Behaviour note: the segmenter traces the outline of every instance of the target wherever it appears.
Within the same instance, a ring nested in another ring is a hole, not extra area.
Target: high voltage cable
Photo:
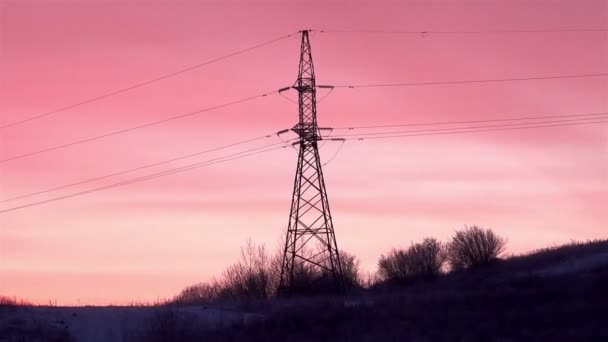
[[[135,84],[125,88],[120,89],[89,99],[70,105],[66,106],[47,112],[14,122],[2,125],[0,129],[2,129],[14,126],[40,118],[78,107],[79,106],[90,103],[116,95],[122,93],[147,85],[166,79],[185,73],[222,60],[271,44],[290,37],[295,33],[291,33],[291,34],[270,40],[217,58],[174,72],[160,76],[153,79]]]
[[[550,124],[572,122],[578,122],[582,123],[593,122],[588,120],[599,120],[608,119],[608,113],[603,113],[603,116],[590,118],[574,119],[555,120],[531,122],[514,123],[508,124],[475,126],[459,127],[443,128],[439,128],[416,130],[397,131],[377,132],[373,132],[349,134],[334,135],[334,138],[350,137],[357,136],[364,136],[385,135],[407,133],[435,132],[440,131],[452,131],[473,129],[488,128],[513,127],[527,127],[527,125]]]
[[[329,158],[326,162],[322,164],[322,166],[326,166],[334,160],[341,150],[344,145],[346,141],[345,139],[336,139],[333,141],[341,141],[341,143],[331,158]]]
[[[353,89],[358,88],[394,87],[425,86],[439,85],[462,84],[488,83],[511,82],[541,80],[564,79],[598,77],[608,76],[608,73],[593,73],[591,74],[565,75],[549,76],[531,77],[509,78],[486,79],[472,80],[450,81],[426,82],[397,83],[375,84],[365,84],[343,85],[320,85],[319,88],[349,88]]]
[[[445,131],[463,129],[491,128],[500,127],[510,127],[526,125],[543,124],[553,123],[572,122],[587,122],[585,120],[593,120],[608,119],[608,113],[603,113],[602,116],[598,116],[590,118],[567,119],[543,121],[529,122],[513,123],[509,124],[489,125],[462,127],[441,128],[429,129],[418,130],[398,131],[378,132],[358,133],[337,135],[333,137],[344,137],[366,135],[380,135],[402,133],[408,133],[441,131]]]
[[[451,84],[481,83],[501,82],[522,81],[557,79],[574,78],[593,77],[608,76],[608,73],[598,73],[596,74],[572,75],[551,76],[541,77],[511,78],[499,79],[474,80],[458,81],[436,82],[403,83],[389,84],[348,85],[319,85],[318,88],[361,88],[384,87],[417,86],[421,86]],[[239,100],[193,112],[180,115],[146,124],[125,129],[70,143],[61,145],[8,158],[0,161],[1,163],[63,148],[127,132],[177,119],[228,106],[252,100],[258,98],[267,96],[276,92],[280,93],[284,88],[278,91],[266,93]]]
[[[72,183],[27,194],[5,199],[0,199],[0,203],[11,201],[24,198],[42,194],[74,186],[109,178],[140,170],[173,162],[216,151],[240,145],[247,143],[272,137],[272,134],[271,134],[241,141],[218,147],[170,159],[122,171],[120,171],[109,174]]]
[[[477,120],[457,121],[430,122],[424,123],[393,124],[381,125],[356,126],[338,127],[332,127],[332,129],[337,130],[369,129],[381,128],[400,127],[423,126],[448,125],[455,124],[465,124],[474,123],[495,122],[514,121],[525,120],[533,120],[557,118],[572,117],[595,116],[602,116],[608,113],[589,113],[587,114],[575,114],[561,115],[539,116],[520,117],[496,119]],[[536,122],[531,122],[532,124]]]
[[[454,124],[493,122],[520,120],[532,120],[552,118],[591,116],[596,117],[565,120],[526,122],[502,125],[491,125],[468,127],[457,127],[441,129],[432,129],[409,131],[381,132],[377,132],[354,134],[341,134],[334,137],[345,137],[382,135],[402,133],[414,133],[438,131],[451,131],[482,128],[490,128],[514,126],[530,125],[587,120],[603,119],[608,113],[591,113],[589,114],[580,114],[545,116],[537,116],[513,118],[482,120],[458,121],[453,121],[429,123],[420,123],[387,125],[365,126],[339,127],[332,127],[331,130],[347,130],[368,129],[398,127],[419,126],[426,126]],[[198,152],[130,169],[61,186],[14,197],[6,199],[1,199],[0,203],[11,201],[62,189],[112,177],[172,162],[196,156],[263,139],[268,138],[275,134],[280,137],[277,133],[265,135]],[[285,141],[281,139],[281,143],[287,146],[290,140]],[[326,141],[329,137],[329,135],[324,137]]]
[[[184,166],[179,168],[172,169],[132,179],[119,182],[74,193],[36,202],[26,204],[6,209],[0,210],[0,214],[39,205],[79,196],[85,195],[91,193],[110,189],[134,183],[148,180],[164,176],[187,171],[194,169],[250,156],[285,148],[285,146],[281,146],[263,149],[277,144],[268,145],[245,151],[232,154],[227,156],[216,158],[201,162]]]
[[[540,125],[536,125],[536,123],[530,123],[533,124],[529,126],[513,127],[491,128],[487,129],[475,129],[467,130],[463,127],[461,131],[456,128],[452,131],[444,132],[418,133],[411,134],[409,133],[403,134],[373,136],[335,136],[341,138],[342,138],[348,141],[359,140],[364,140],[396,138],[402,137],[421,136],[443,135],[454,134],[471,133],[495,131],[517,130],[522,129],[527,129],[551,127],[571,126],[578,125],[597,124],[608,123],[608,120],[602,120],[598,121],[590,121],[582,122]]]
[[[608,32],[608,29],[599,28],[595,29],[531,29],[527,30],[525,29],[485,30],[418,30],[420,31],[412,30],[334,30],[330,29],[314,30],[321,33],[351,33],[358,34],[362,33],[367,34],[377,34],[400,35],[417,35],[444,34],[448,35],[452,34],[456,35],[461,34],[486,34],[527,33],[565,33],[569,32],[588,33],[597,33]]]
[[[152,174],[145,176],[83,191],[23,205],[11,208],[0,210],[0,214],[16,210],[74,197],[108,189],[164,176],[231,160],[237,159],[278,149],[286,148],[286,146],[270,147],[284,144],[282,143],[275,143],[260,147],[213,159],[198,163],[188,165],[178,168]],[[579,125],[608,123],[608,119],[607,120],[592,121],[568,123],[546,124],[532,123],[528,126],[512,127],[486,128],[475,129],[469,128],[455,128],[447,132],[434,132],[418,133],[411,131],[404,134],[400,134],[377,136],[335,136],[333,139],[348,141],[355,140],[361,140],[384,139],[405,137],[456,134],[481,132],[513,130],[528,129],[550,127],[557,127]],[[269,149],[261,150],[265,148]]]
[[[234,105],[263,97],[276,93],[276,91],[273,91],[241,99],[215,106],[179,115],[132,127],[92,137],[44,149],[15,156],[0,160],[0,164],[6,162],[31,156],[38,154],[56,150],[104,138],[120,134],[130,132],[135,130],[160,124],[190,116]]]

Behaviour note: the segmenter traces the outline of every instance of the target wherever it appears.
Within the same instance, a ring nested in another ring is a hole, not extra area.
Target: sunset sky
[[[520,0],[438,1],[110,1],[0,0],[0,125],[11,123],[120,89],[304,29],[313,29],[311,40],[317,83],[337,85],[448,81],[608,73],[608,32],[608,0],[552,1]],[[174,295],[185,286],[214,277],[239,256],[239,248],[249,238],[275,252],[288,220],[297,153],[287,148],[126,186],[0,214],[0,293],[42,303],[70,305],[148,302]],[[468,223],[489,227],[508,239],[508,253],[514,254],[574,240],[606,238],[608,219],[608,123],[588,125],[357,141],[348,141],[324,170],[339,248],[358,255],[363,271],[372,272],[381,253],[432,236],[447,241],[455,230]],[[291,86],[297,76],[300,38],[296,33],[292,37],[150,85],[15,126],[1,129],[0,160]],[[290,128],[297,122],[297,106],[276,94],[263,98],[67,148],[0,163],[0,200],[6,199],[185,155]],[[548,116],[608,112],[608,76],[583,78],[386,88],[336,89],[317,106],[320,126],[336,127]],[[0,203],[0,210],[68,194],[280,141],[274,136],[260,141],[150,169],[19,200]],[[598,31],[440,34],[323,33],[319,30],[408,31],[480,31],[590,29]],[[328,141],[320,151],[323,161],[332,157],[341,143]],[[297,95],[293,90],[283,94],[295,100]]]

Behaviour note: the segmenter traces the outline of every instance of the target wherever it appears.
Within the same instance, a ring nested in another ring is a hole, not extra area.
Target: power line
[[[263,135],[263,136],[241,141],[218,147],[170,159],[122,171],[120,171],[109,174],[72,183],[27,194],[21,195],[14,197],[0,200],[0,203],[3,203],[50,192],[63,189],[74,186],[105,179],[153,167],[200,155],[248,143],[264,139],[269,138],[273,135]]]
[[[124,181],[90,189],[74,193],[36,202],[26,204],[6,209],[0,210],[0,214],[35,206],[84,195],[91,193],[110,189],[138,182],[152,179],[164,176],[187,171],[198,168],[246,157],[284,148],[284,146],[269,148],[264,150],[263,148],[277,144],[272,144],[270,145],[264,146],[233,154],[223,157],[208,160],[203,162],[192,164],[186,166],[152,174]],[[246,152],[258,150],[259,151],[247,153]]]
[[[576,119],[552,120],[546,121],[529,122],[494,125],[471,126],[465,127],[439,128],[416,130],[397,131],[375,132],[362,133],[350,134],[345,134],[334,136],[334,138],[338,137],[365,136],[398,134],[403,133],[415,133],[426,132],[447,131],[464,130],[469,129],[488,128],[511,127],[526,127],[526,125],[549,124],[571,122],[589,122],[589,120],[599,120],[608,119],[608,113],[604,113],[602,117],[599,117]]]
[[[332,139],[335,141],[340,141],[341,143],[331,158],[329,158],[326,162],[322,164],[322,166],[326,166],[334,160],[344,145],[346,141],[345,139]]]
[[[440,85],[463,84],[488,83],[511,82],[541,80],[564,79],[599,77],[608,76],[608,73],[594,73],[590,74],[566,75],[532,77],[508,78],[487,79],[471,80],[449,81],[427,82],[395,83],[377,84],[365,84],[343,85],[328,85],[318,86],[316,87],[331,88],[351,88],[349,89],[359,88],[394,87],[425,86]]]
[[[7,158],[0,161],[2,163],[11,161],[39,154],[64,148],[112,136],[133,131],[139,129],[163,123],[202,113],[250,101],[276,93],[276,91],[273,91],[241,99],[215,106],[183,114],[160,120],[112,132],[64,144],[28,153]]]
[[[81,140],[44,149],[0,160],[1,163],[23,158],[38,154],[92,141],[112,136],[155,125],[205,112],[249,101],[275,93],[276,92],[269,92],[212,107],[172,117],[145,124],[124,129]],[[547,79],[588,77],[599,76],[606,76],[607,74],[590,74],[586,75],[552,76],[548,77],[500,79],[488,80],[455,81],[449,82],[436,82],[414,83],[363,85],[356,85],[318,86],[320,88],[336,88],[340,87],[357,88],[383,87],[406,86],[418,86],[444,84],[477,83],[515,81]]]
[[[0,214],[16,210],[74,197],[84,195],[90,193],[109,189],[134,183],[202,167],[257,154],[263,153],[278,149],[286,148],[286,146],[271,147],[284,144],[282,143],[276,143],[232,154],[227,156],[216,158],[201,162],[136,178],[71,194],[66,195],[2,210],[0,210]],[[413,131],[406,131],[401,134],[378,136],[336,136],[332,139],[338,139],[346,141],[353,140],[362,140],[383,139],[416,136],[424,136],[454,134],[496,131],[527,129],[550,127],[555,127],[579,125],[608,123],[608,119],[607,120],[593,121],[567,123],[534,125],[528,126],[514,127],[484,128],[480,129],[464,128],[447,132],[417,133]]]
[[[334,89],[335,88],[331,87],[328,92],[317,101],[317,103],[320,103],[332,93]]]
[[[284,93],[282,91],[278,93],[280,96],[287,100],[291,102],[291,103],[298,104],[298,102],[282,94]]]
[[[486,122],[503,122],[508,121],[529,120],[533,120],[557,118],[572,117],[595,116],[602,116],[608,113],[589,113],[587,114],[575,114],[561,115],[539,116],[518,117],[498,119],[475,120],[459,121],[450,121],[436,122],[418,123],[398,124],[376,125],[360,126],[338,127],[332,127],[332,129],[337,130],[371,129],[380,128],[400,127],[423,126],[448,125],[455,124],[485,123]]]
[[[419,35],[424,36],[434,34],[448,35],[471,34],[506,34],[513,33],[515,34],[522,33],[599,33],[608,32],[608,29],[599,28],[595,29],[591,28],[592,29],[525,29],[521,30],[517,29],[493,30],[414,30],[330,30],[315,30],[321,33],[362,34],[399,35]]]
[[[166,79],[194,70],[210,64],[215,63],[234,56],[259,48],[263,47],[290,37],[294,34],[292,32],[291,34],[277,38],[249,47],[199,64],[164,75],[120,89],[101,95],[70,105],[66,106],[47,112],[14,122],[6,124],[0,127],[2,129],[14,126],[54,114],[103,99],[122,93],[144,86]]]
[[[464,130],[467,128],[462,128],[463,130],[458,130],[455,127],[454,131],[444,132],[423,133],[407,134],[401,134],[378,136],[336,136],[341,137],[348,141],[351,140],[362,140],[383,139],[404,137],[419,136],[445,135],[450,134],[473,133],[481,132],[498,131],[512,130],[527,129],[551,127],[572,126],[576,125],[599,124],[604,123],[608,123],[608,120],[602,120],[600,121],[593,121],[570,123],[555,124],[543,125],[539,125],[515,127],[510,127],[496,128],[484,129]]]

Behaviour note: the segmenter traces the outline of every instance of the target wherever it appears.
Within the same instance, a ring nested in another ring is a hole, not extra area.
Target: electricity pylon
[[[298,91],[299,121],[292,129],[299,137],[299,141],[293,144],[299,146],[299,153],[288,226],[282,263],[280,283],[280,289],[288,293],[295,293],[301,287],[311,285],[300,283],[300,276],[313,270],[320,272],[321,277],[318,281],[328,284],[338,291],[343,289],[343,274],[330,211],[318,148],[318,141],[322,139],[317,122],[315,77],[308,30],[303,30],[302,35],[298,78],[293,88]]]

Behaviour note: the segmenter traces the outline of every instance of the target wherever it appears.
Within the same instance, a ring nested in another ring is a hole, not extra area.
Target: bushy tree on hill
[[[347,290],[361,288],[362,286],[363,280],[359,269],[360,265],[359,259],[353,254],[349,253],[345,251],[340,251],[340,257],[342,273],[343,273],[344,284]]]
[[[465,229],[456,232],[448,246],[448,258],[451,269],[456,271],[479,266],[487,265],[497,260],[504,251],[506,244],[506,239],[499,236],[490,229],[484,229],[474,225],[469,227],[465,226]]]
[[[394,249],[386,255],[382,255],[378,263],[377,282],[406,283],[420,279],[430,279],[441,275],[447,260],[453,271],[489,264],[497,259],[504,250],[507,241],[489,229],[484,229],[477,226],[471,226],[455,233],[450,243],[445,244],[434,238],[427,238],[418,243],[414,243],[406,249]],[[266,299],[274,297],[282,291],[278,289],[281,269],[282,250],[270,256],[264,247],[249,242],[242,248],[240,260],[226,269],[220,277],[209,282],[188,287],[175,297],[171,302],[186,304],[210,302],[221,300]],[[325,272],[323,267],[316,266],[312,263],[296,260],[292,287],[290,293],[303,294],[315,294],[335,291],[333,280]],[[364,287],[359,270],[359,261],[354,255],[340,250],[340,255],[344,284],[347,290]],[[322,253],[309,252],[306,257],[320,265],[327,261]]]
[[[447,258],[447,253],[445,245],[433,238],[426,238],[423,242],[413,244],[406,250],[393,250],[387,255],[382,255],[378,264],[378,274],[381,281],[396,282],[407,282],[418,279],[428,279],[438,276],[441,272]]]

